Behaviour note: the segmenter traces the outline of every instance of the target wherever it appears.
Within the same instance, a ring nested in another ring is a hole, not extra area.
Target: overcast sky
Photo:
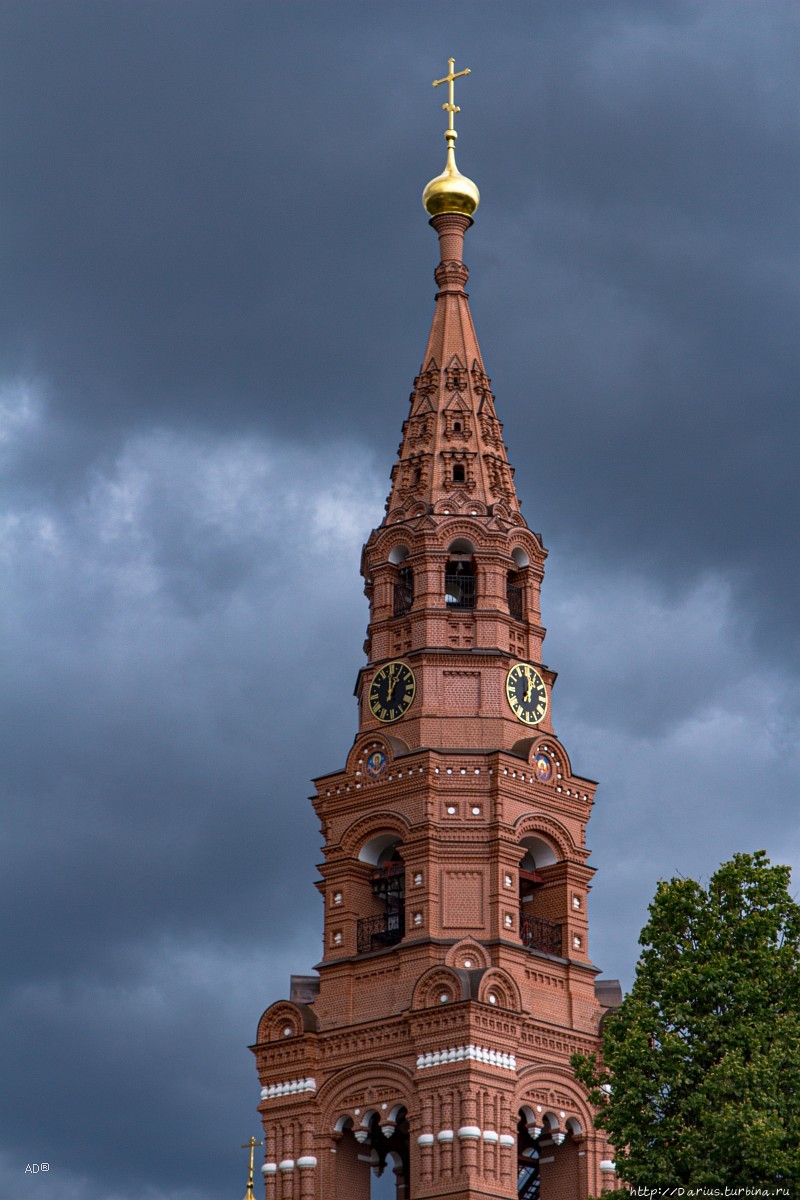
[[[554,721],[578,771],[602,782],[588,835],[598,873],[591,903],[591,955],[604,974],[630,983],[647,906],[660,876],[708,876],[731,853],[764,847],[775,860],[800,866],[798,822],[798,193],[800,181],[800,13],[795,2],[589,0],[380,3],[218,0],[6,0],[0,7],[0,404],[4,845],[3,1093],[0,1200],[218,1200],[244,1192],[245,1140],[259,1129],[257,1080],[249,1051],[260,1012],[320,958],[319,832],[307,799],[312,776],[341,766],[355,730],[354,685],[368,612],[357,571],[361,544],[381,518],[391,465],[432,313],[437,245],[418,198],[444,161],[442,97],[430,87],[450,55],[473,72],[459,90],[459,166],[480,185],[482,204],[467,243],[472,308],[527,519],[550,550],[543,593],[547,664],[558,672]],[[34,1180],[24,1167],[44,1161],[52,1170]]]

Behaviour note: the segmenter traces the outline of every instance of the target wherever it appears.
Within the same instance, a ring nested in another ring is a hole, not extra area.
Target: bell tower
[[[446,170],[427,185],[422,198],[439,242],[434,315],[419,374],[414,383],[384,516],[365,544],[361,566],[369,608],[365,664],[357,676],[358,731],[342,770],[316,780],[314,803],[325,841],[319,889],[324,899],[323,955],[313,976],[292,977],[290,998],[266,1009],[255,1042],[267,1156],[263,1169],[267,1200],[363,1200],[392,1194],[398,1200],[582,1200],[616,1185],[611,1152],[568,1065],[571,1053],[599,1050],[599,1022],[619,992],[612,980],[599,987],[589,953],[587,903],[591,878],[585,835],[596,784],[576,774],[552,723],[555,673],[543,663],[540,597],[547,550],[523,517],[494,399],[470,314],[462,245],[480,201],[477,187],[455,166],[454,83],[462,75],[449,60],[449,89]]]

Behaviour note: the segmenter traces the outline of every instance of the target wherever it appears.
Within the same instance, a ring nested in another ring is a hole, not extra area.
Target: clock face
[[[543,719],[547,711],[548,701],[545,684],[539,673],[527,663],[516,663],[508,672],[506,683],[506,694],[509,705],[517,718],[522,722],[529,725],[536,725]]]
[[[392,722],[403,716],[409,709],[414,699],[416,687],[415,677],[409,666],[402,662],[395,661],[384,665],[375,673],[369,688],[369,707],[374,717],[383,722]]]

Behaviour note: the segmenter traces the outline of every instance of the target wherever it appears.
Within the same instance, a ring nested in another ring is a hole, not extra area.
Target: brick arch
[[[427,505],[411,495],[407,500],[403,501],[396,497],[396,503],[387,511],[385,519],[387,523],[396,524],[402,524],[421,516],[427,515]]]
[[[379,1060],[367,1064],[361,1063],[354,1067],[345,1067],[329,1078],[318,1090],[316,1099],[322,1130],[333,1133],[336,1123],[350,1116],[354,1127],[359,1127],[365,1112],[371,1109],[388,1114],[400,1105],[410,1111],[414,1097],[413,1077],[411,1071],[394,1063]],[[355,1114],[355,1108],[361,1108],[361,1114]],[[382,1110],[382,1103],[387,1103],[387,1110]]]
[[[417,980],[412,994],[411,1009],[416,1010],[433,1007],[444,1007],[446,1003],[456,1003],[469,997],[470,993],[468,973],[442,964],[430,968]],[[441,997],[444,993],[450,996],[448,1002],[442,1002]]]
[[[291,1037],[299,1036],[308,1030],[316,1027],[316,1020],[311,1021],[311,1013],[306,1006],[297,1005],[289,1001],[283,1000],[273,1004],[262,1014],[257,1027],[257,1043],[282,1040],[287,1040]],[[290,1029],[290,1033],[285,1032]]]
[[[509,973],[499,968],[493,968],[486,971],[481,977],[478,990],[478,1000],[485,1004],[502,1009],[520,1012],[522,1008],[522,999],[518,985]],[[489,995],[495,995],[496,1000],[493,1005]]]
[[[515,834],[518,840],[530,835],[543,834],[552,844],[557,853],[559,861],[577,857],[585,857],[585,853],[577,847],[570,833],[563,824],[548,814],[538,811],[534,811],[525,814],[516,821],[514,827]]]
[[[412,827],[400,813],[390,810],[380,810],[369,814],[353,822],[344,833],[340,841],[341,848],[348,857],[355,858],[362,845],[371,838],[381,833],[396,833],[399,838],[405,839]]]
[[[558,773],[565,779],[572,777],[572,769],[569,757],[561,742],[551,734],[537,733],[517,740],[513,745],[510,752],[519,757],[524,758],[532,766],[537,753],[545,748],[549,748],[549,756],[554,759],[555,770],[552,777],[544,786],[556,787]]]
[[[401,545],[408,546],[409,560],[425,549],[424,534],[418,529],[411,529],[406,525],[388,525],[379,531],[371,545],[365,550],[365,559],[383,564],[389,560],[389,556],[393,548]]]
[[[534,533],[526,528],[522,528],[507,536],[507,551],[510,558],[516,548],[524,550],[531,560],[531,565],[541,559],[542,549]]]
[[[569,1119],[577,1119],[583,1132],[593,1128],[593,1114],[586,1092],[569,1069],[549,1064],[538,1064],[521,1070],[514,1100],[514,1114],[522,1108],[528,1108],[534,1113],[538,1124],[543,1124],[542,1118],[549,1112],[555,1115],[560,1129],[566,1132]],[[536,1111],[540,1104],[542,1109],[541,1114]],[[560,1117],[561,1110],[565,1112],[565,1118]]]
[[[477,942],[470,938],[466,938],[449,948],[445,956],[445,962],[449,967],[466,970],[484,970],[490,966],[492,960],[487,950]],[[471,966],[466,968],[465,959],[470,960]]]
[[[364,767],[359,765],[359,760],[365,760],[370,752],[373,744],[381,748],[387,757],[386,768],[381,778],[386,777],[394,762],[395,747],[392,739],[388,737],[381,731],[375,731],[357,737],[348,755],[345,769],[348,774],[355,775],[356,771],[361,771],[361,782],[368,782]]]
[[[476,520],[470,516],[465,516],[461,513],[452,513],[449,519],[436,526],[435,532],[436,536],[436,541],[441,543],[441,549],[445,552],[452,541],[462,537],[473,543],[477,552],[488,550],[496,544],[497,537],[481,525],[476,524]]]

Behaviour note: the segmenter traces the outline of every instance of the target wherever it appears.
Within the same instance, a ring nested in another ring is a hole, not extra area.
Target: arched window
[[[520,938],[524,945],[536,950],[541,950],[560,956],[562,952],[562,927],[560,923],[544,917],[537,910],[537,894],[545,882],[541,870],[556,863],[557,858],[552,848],[540,838],[532,836],[524,838],[520,848],[524,853],[519,866]]]
[[[523,1108],[519,1114],[517,1130],[518,1173],[517,1192],[518,1200],[539,1200],[541,1183],[539,1166],[540,1156],[538,1145],[538,1139],[542,1131],[535,1123],[534,1119],[529,1119]]]
[[[466,475],[465,466],[460,463],[453,464],[452,473],[452,479],[453,483],[464,483],[466,480]]]
[[[521,622],[524,618],[524,590],[519,572],[515,571],[509,571],[507,575],[507,601],[510,615],[513,619]]]
[[[397,579],[394,586],[394,593],[393,616],[402,616],[408,613],[412,608],[414,595],[414,582],[412,569],[408,565],[403,565],[398,570]]]
[[[456,539],[449,547],[449,558],[445,570],[445,595],[448,608],[471,609],[475,607],[476,595],[476,580],[474,558],[473,559],[474,547],[467,539]]]
[[[514,565],[507,575],[507,601],[510,615],[517,621],[523,621],[525,617],[525,606],[524,601],[525,591],[524,587],[525,581],[524,569],[530,565],[530,560],[526,552],[520,547],[515,547],[511,555]]]
[[[395,577],[393,599],[393,613],[395,617],[404,615],[409,612],[413,604],[414,592],[414,586],[413,571],[406,561],[409,554],[408,546],[403,545],[393,547],[389,554],[389,561],[397,567],[397,573]]]
[[[359,919],[357,926],[357,953],[365,953],[398,943],[405,934],[405,866],[400,850],[401,844],[398,838],[386,834],[372,839],[361,849],[360,860],[373,863],[370,879],[372,894],[380,901],[383,912]]]

